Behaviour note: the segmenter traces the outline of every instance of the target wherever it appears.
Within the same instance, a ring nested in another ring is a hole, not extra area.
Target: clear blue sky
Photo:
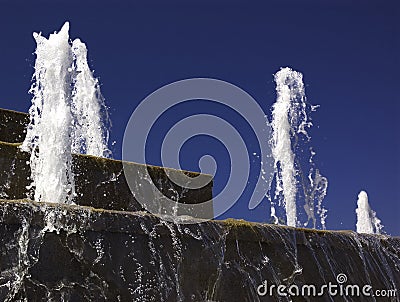
[[[400,20],[399,4],[394,1],[341,1],[268,1],[252,3],[225,1],[213,5],[211,1],[171,2],[167,5],[157,2],[139,1],[129,5],[122,1],[87,1],[83,4],[76,1],[39,1],[35,2],[1,1],[0,6],[0,86],[1,90],[0,107],[27,112],[30,105],[28,91],[33,70],[35,44],[32,31],[42,31],[45,36],[61,27],[67,19],[71,23],[70,37],[80,37],[88,46],[91,66],[102,83],[102,92],[110,109],[113,126],[111,139],[115,140],[114,157],[121,158],[121,145],[125,126],[132,112],[142,99],[155,90],[174,81],[196,77],[210,77],[230,82],[240,87],[253,96],[268,114],[275,99],[273,75],[281,66],[289,66],[303,73],[308,101],[322,106],[313,116],[312,144],[317,152],[317,161],[322,173],[330,179],[325,205],[329,211],[327,222],[328,229],[355,229],[355,211],[358,192],[363,189],[369,193],[371,206],[382,220],[386,231],[393,235],[400,235],[400,219],[399,103],[398,87]],[[216,177],[216,191],[220,190],[227,178],[228,171],[226,150],[215,139],[195,138],[184,145],[181,158],[183,169],[198,170],[198,158],[207,153],[215,155],[220,167]],[[194,113],[206,113],[215,114],[231,122],[242,132],[251,151],[257,151],[249,127],[232,112],[205,102],[194,102],[166,113],[160,129],[172,126],[175,121]],[[269,221],[269,205],[265,202],[252,211],[248,211],[246,199],[251,192],[251,184],[239,202],[221,218],[233,217],[256,221]],[[149,164],[160,164],[160,154],[154,151],[149,153]],[[164,130],[152,134],[160,143]]]

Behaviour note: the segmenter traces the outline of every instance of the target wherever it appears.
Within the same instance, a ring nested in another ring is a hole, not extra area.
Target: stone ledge
[[[162,217],[158,215],[154,215],[144,211],[125,211],[101,209],[87,206],[42,202],[36,202],[26,199],[12,200],[0,199],[0,215],[2,223],[13,224],[21,224],[20,217],[31,217],[36,216],[29,222],[33,226],[37,226],[42,228],[46,227],[46,219],[48,218],[61,229],[70,228],[78,230],[78,228],[84,231],[108,231],[116,233],[138,233],[143,234],[136,223],[137,220],[147,221],[152,224],[166,225],[166,222],[162,224]],[[285,234],[296,242],[297,245],[307,245],[314,238],[328,238],[345,236],[351,238],[361,237],[370,239],[381,243],[388,242],[394,244],[400,248],[400,237],[396,237],[384,235],[368,234],[358,234],[353,231],[347,230],[335,231],[319,230],[303,228],[296,228],[287,226],[245,221],[231,218],[224,220],[209,220],[195,219],[191,217],[185,217],[185,222],[182,227],[192,228],[203,227],[207,225],[212,225],[212,227],[229,232],[231,236],[242,241],[255,241],[267,243],[276,242],[276,238],[272,238],[264,235],[276,233]],[[159,234],[166,234],[170,232],[166,229],[163,231]],[[346,249],[346,244],[341,247]]]
[[[129,187],[125,178],[122,161],[108,159],[85,155],[73,155],[73,170],[75,177],[76,191],[75,204],[105,209],[127,211],[139,211],[144,210],[142,206],[136,199]],[[212,176],[203,174],[134,163],[128,163],[128,168],[132,170],[133,182],[138,184],[143,183],[145,172],[148,172],[158,190],[164,195],[172,199],[179,195],[178,203],[191,204],[199,204],[212,199]],[[0,142],[0,198],[9,199],[22,199],[33,196],[33,192],[26,189],[31,183],[30,179],[29,153],[21,151],[18,144]],[[204,188],[186,190],[169,180],[166,172],[193,177],[200,175],[208,180],[208,184]],[[145,197],[153,202],[157,202],[153,191],[141,191],[139,184],[134,193]],[[202,214],[204,218],[213,217],[212,202],[204,210]],[[164,209],[160,209],[161,214]]]
[[[0,300],[53,301],[135,301],[271,301],[271,297],[258,296],[256,290],[258,285],[267,280],[269,284],[313,284],[317,286],[336,281],[336,276],[340,273],[347,274],[349,284],[368,284],[380,289],[400,288],[400,239],[386,236],[361,235],[350,232],[324,232],[231,220],[223,221],[210,221],[188,225],[177,225],[163,221],[153,215],[141,212],[130,213],[117,211],[95,209],[88,207],[19,201],[1,200],[0,205]],[[347,301],[360,301],[360,297],[351,298]],[[300,296],[292,301],[305,301]]]

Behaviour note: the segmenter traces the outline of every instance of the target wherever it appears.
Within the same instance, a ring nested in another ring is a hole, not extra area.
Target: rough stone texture
[[[25,113],[2,109],[0,107],[0,141],[12,143],[22,143],[25,137],[25,129],[29,122],[29,116]]]
[[[94,157],[85,155],[73,155],[73,167],[75,178],[77,196],[74,200],[76,204],[111,210],[136,211],[143,210],[142,204],[138,203],[127,184],[123,170],[122,161]],[[135,183],[139,184],[143,182],[145,171],[148,171],[154,183],[162,193],[172,199],[177,198],[179,203],[192,204],[202,203],[212,199],[212,176],[198,173],[181,171],[152,166],[131,163],[127,165],[136,173],[131,173]],[[30,154],[19,150],[19,144],[0,143],[0,197],[6,199],[22,199],[34,195],[27,188],[31,182],[30,177],[29,158]],[[208,179],[209,184],[202,188],[185,190],[171,181],[166,174],[166,169],[172,173],[195,177],[200,175]],[[141,187],[137,186],[135,193],[153,200],[154,192],[141,192]],[[205,208],[202,217],[213,218],[212,204]]]
[[[37,203],[25,200],[15,201],[2,200],[0,206],[0,301],[109,301],[283,301],[290,301],[284,297],[258,296],[256,289],[265,279],[270,284],[313,284],[317,286],[331,282],[337,284],[336,277],[341,272],[348,276],[347,284],[370,284],[375,289],[391,289],[400,287],[400,239],[383,236],[359,235],[352,232],[326,232],[258,224],[232,220],[222,221],[210,221],[196,224],[180,225],[164,222],[155,216],[141,212],[126,212],[99,210],[87,207]],[[332,300],[327,295],[316,298],[293,297],[292,301],[345,301],[344,297],[336,297]],[[374,301],[366,297],[347,297],[347,301]],[[398,301],[396,297],[386,301]]]

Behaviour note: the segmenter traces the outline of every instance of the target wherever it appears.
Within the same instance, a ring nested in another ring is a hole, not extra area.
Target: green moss
[[[222,222],[224,224],[229,227],[233,228],[244,227],[248,227],[253,228],[260,224],[252,222],[251,222],[241,219],[235,219],[229,218],[220,222]]]

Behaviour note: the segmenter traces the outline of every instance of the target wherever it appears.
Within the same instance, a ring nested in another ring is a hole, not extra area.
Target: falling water
[[[277,100],[272,108],[272,122],[271,124],[273,131],[271,142],[276,171],[276,182],[275,199],[279,199],[279,204],[284,206],[286,214],[286,224],[290,226],[297,226],[298,222],[296,200],[299,182],[302,186],[305,202],[304,208],[308,218],[306,226],[311,219],[314,229],[316,226],[315,207],[320,217],[322,229],[325,229],[326,210],[322,206],[322,200],[326,194],[328,182],[315,167],[313,160],[315,153],[311,148],[311,156],[309,161],[311,166],[307,179],[303,175],[300,162],[295,152],[301,139],[311,140],[306,130],[313,125],[307,113],[307,105],[305,99],[304,87],[302,74],[289,68],[282,68],[275,76],[277,95]],[[275,205],[272,201],[271,206],[271,214],[277,222]],[[311,111],[315,111],[316,106],[311,106]]]
[[[371,209],[368,200],[368,196],[365,191],[361,191],[358,196],[357,207],[356,212],[357,216],[356,231],[359,233],[380,234],[383,227],[380,219],[376,216],[376,212]]]
[[[26,137],[22,145],[23,151],[31,151],[30,161],[32,185],[35,189],[34,200],[65,203],[72,203],[75,193],[72,166],[72,152],[83,153],[100,156],[106,156],[110,153],[107,147],[108,137],[100,118],[101,111],[105,109],[104,102],[99,90],[98,82],[93,77],[87,63],[87,53],[86,46],[78,39],[70,43],[69,36],[69,24],[67,21],[60,31],[50,35],[48,40],[39,33],[33,34],[37,44],[35,68],[32,85],[30,91],[33,96],[31,108],[29,109],[30,119]]]

